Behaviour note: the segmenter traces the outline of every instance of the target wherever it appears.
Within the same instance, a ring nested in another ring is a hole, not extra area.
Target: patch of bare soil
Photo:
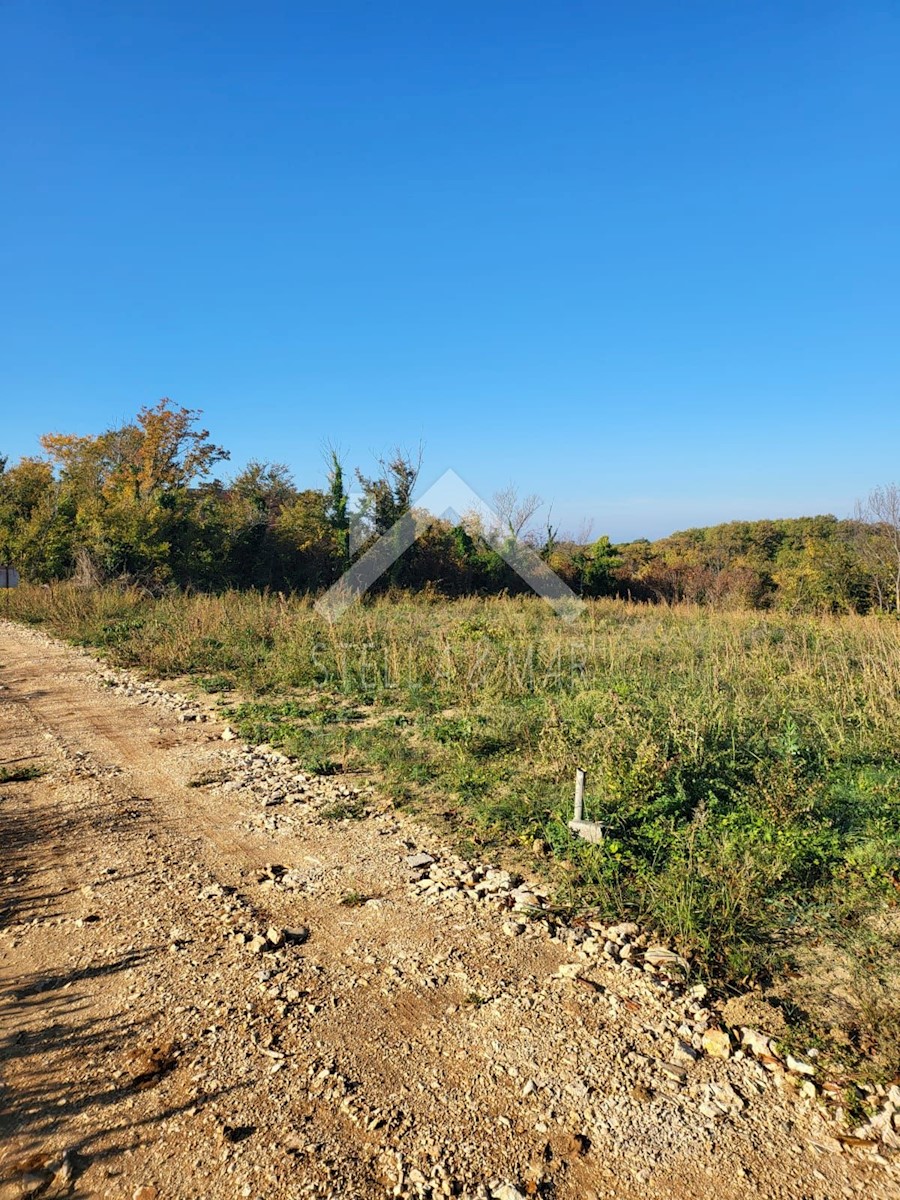
[[[640,958],[641,940],[623,932],[606,956],[524,917],[528,896],[501,872],[459,862],[428,833],[394,814],[371,792],[350,795],[338,782],[305,777],[282,759],[222,740],[222,726],[188,703],[101,667],[89,656],[9,623],[0,625],[0,759],[13,778],[0,786],[0,1195],[138,1197],[487,1197],[804,1198],[896,1196],[900,1176],[884,1145],[842,1146],[825,1111],[742,1051],[720,1060],[698,1050],[710,1018],[700,995],[686,994]],[[322,815],[349,799],[363,818],[337,821]]]

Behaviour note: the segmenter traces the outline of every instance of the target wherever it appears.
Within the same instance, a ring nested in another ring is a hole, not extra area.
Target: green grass
[[[196,680],[197,686],[204,692],[213,694],[231,691],[234,687],[234,681],[231,676],[223,674],[208,676],[202,676]]]
[[[336,821],[343,820],[359,820],[365,816],[365,803],[357,797],[341,800],[320,809],[320,815],[327,819]]]
[[[699,974],[738,989],[758,981],[800,1011],[808,1001],[810,1027],[836,1022],[847,1033],[845,1052],[881,1061],[887,1073],[900,1067],[888,1034],[898,1020],[900,853],[900,625],[873,617],[821,618],[593,602],[571,627],[537,599],[385,598],[353,609],[333,627],[317,616],[309,600],[236,593],[151,600],[132,591],[22,588],[12,597],[14,614],[101,650],[110,660],[161,676],[191,675],[208,691],[234,687],[226,715],[245,739],[277,746],[312,771],[350,776],[375,773],[383,795],[422,814],[438,814],[467,853],[528,852],[535,837],[551,845],[548,871],[560,905],[637,918],[673,941]],[[575,767],[588,771],[587,817],[603,822],[609,833],[600,847],[574,839],[567,828]],[[852,1013],[836,1014],[818,979],[835,967],[855,997]],[[333,819],[363,816],[362,805],[336,803]]]
[[[45,769],[39,766],[33,766],[15,767],[0,766],[0,785],[19,782],[25,782],[39,778],[45,773]]]

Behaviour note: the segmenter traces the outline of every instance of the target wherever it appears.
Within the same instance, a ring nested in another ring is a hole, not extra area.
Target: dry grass
[[[442,814],[463,846],[529,846],[538,835],[552,847],[551,870],[561,903],[637,915],[673,939],[699,970],[729,984],[763,981],[796,1009],[834,1015],[816,970],[841,959],[846,1054],[863,1053],[886,1074],[900,1067],[886,1033],[897,1021],[898,1006],[878,980],[893,980],[900,952],[882,917],[896,912],[900,860],[900,625],[872,617],[821,618],[591,602],[571,627],[538,600],[389,597],[352,609],[334,626],[320,619],[309,600],[247,593],[150,599],[132,591],[22,588],[13,598],[14,614],[101,649],[116,661],[161,676],[192,675],[206,691],[228,692],[231,718],[247,738],[279,744],[315,771],[375,771],[395,802]],[[609,827],[601,847],[575,841],[566,829],[574,767],[589,771],[588,815]]]

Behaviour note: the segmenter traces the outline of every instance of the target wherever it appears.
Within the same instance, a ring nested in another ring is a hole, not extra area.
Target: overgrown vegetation
[[[49,434],[40,439],[45,454],[8,465],[0,455],[0,563],[13,562],[30,581],[52,583],[72,577],[87,585],[112,580],[135,583],[156,593],[173,586],[215,591],[238,585],[291,592],[322,589],[337,580],[351,561],[412,508],[422,455],[396,450],[381,460],[374,475],[355,471],[363,499],[358,511],[351,511],[341,459],[332,451],[326,464],[326,487],[299,488],[284,465],[254,462],[225,483],[211,474],[229,457],[197,424],[198,413],[164,401],[140,411],[134,421],[96,436]],[[778,609],[793,612],[893,611],[900,614],[900,488],[876,487],[851,521],[824,516],[724,524],[614,546],[608,537],[565,537],[548,521],[542,534],[531,526],[541,501],[509,487],[493,496],[493,514],[469,512],[456,523],[435,520],[374,586],[437,591],[446,596],[527,592],[527,586],[505,560],[520,537],[578,594],[672,603],[685,600],[717,607]]]
[[[187,676],[213,696],[243,737],[283,748],[311,772],[375,772],[394,802],[439,815],[464,850],[482,854],[541,841],[560,904],[637,917],[673,940],[699,971],[736,986],[762,981],[797,1014],[808,1003],[813,1023],[844,1036],[846,1050],[897,1071],[900,965],[900,719],[900,488],[878,486],[850,521],[828,516],[734,523],[626,544],[528,531],[540,500],[508,488],[494,497],[494,514],[434,522],[375,584],[382,594],[330,625],[317,614],[311,600],[412,506],[422,456],[395,450],[372,476],[357,470],[363,507],[351,513],[340,456],[329,453],[325,488],[299,489],[281,465],[253,463],[226,483],[211,474],[229,455],[197,427],[197,413],[162,401],[122,427],[94,437],[45,435],[42,456],[0,466],[0,556],[32,583],[9,596],[11,612],[157,676]],[[506,559],[520,537],[588,603],[572,626],[531,596]],[[566,827],[575,766],[589,771],[588,815],[607,829],[602,846],[577,841]],[[325,814],[335,820],[364,819],[365,805],[349,798]]]
[[[612,917],[633,915],[672,939],[699,972],[742,988],[758,982],[844,1039],[844,1053],[877,1059],[884,1071],[895,1070],[900,972],[900,661],[897,624],[876,616],[816,617],[595,601],[569,626],[537,598],[445,599],[395,595],[355,607],[335,626],[320,619],[309,600],[244,593],[153,598],[134,589],[23,588],[12,596],[13,612],[157,676],[193,676],[201,686],[237,689],[220,701],[241,736],[285,749],[312,771],[375,772],[396,803],[441,816],[462,846],[483,856],[513,845],[527,855],[536,837],[550,844],[549,870],[561,905],[594,908]],[[588,770],[587,815],[608,829],[602,846],[578,841],[567,830],[574,767]],[[363,816],[349,801],[333,819]],[[841,979],[838,1003],[824,979]]]

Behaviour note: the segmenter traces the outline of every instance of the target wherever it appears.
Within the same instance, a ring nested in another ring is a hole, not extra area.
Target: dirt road
[[[217,1197],[385,1196],[552,1197],[822,1198],[897,1195],[897,1167],[874,1152],[842,1151],[814,1102],[801,1100],[750,1057],[694,1058],[691,1040],[710,1018],[702,1003],[637,965],[575,946],[511,912],[515,882],[462,865],[426,831],[395,815],[373,793],[351,794],[332,781],[305,778],[283,760],[222,740],[222,725],[179,698],[101,666],[85,654],[9,624],[0,624],[0,761],[13,781],[0,784],[0,1154],[0,1196]],[[670,1062],[681,1040],[681,1067]]]

